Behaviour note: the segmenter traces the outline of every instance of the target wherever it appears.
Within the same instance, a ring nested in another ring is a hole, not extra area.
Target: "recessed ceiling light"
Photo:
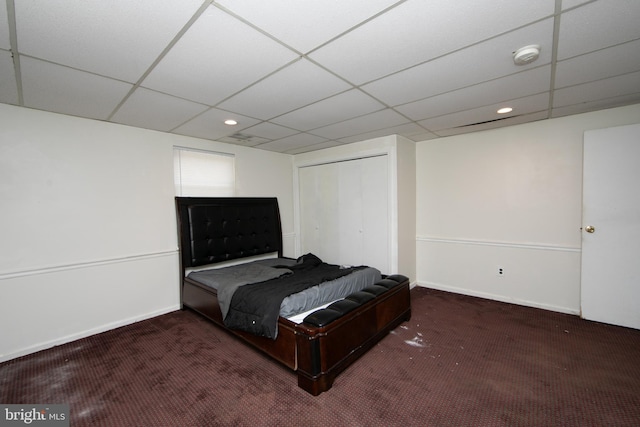
[[[237,121],[232,119],[229,119],[224,121],[224,123],[227,125],[234,126],[232,125],[237,125],[238,122]]]
[[[509,107],[503,107],[505,108],[501,108],[498,110],[497,111],[498,114],[505,114],[513,111],[513,108]]]

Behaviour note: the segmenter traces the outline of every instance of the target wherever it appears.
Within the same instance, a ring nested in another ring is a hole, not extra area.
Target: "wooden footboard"
[[[300,324],[296,325],[296,337],[298,356],[298,385],[313,395],[317,395],[331,388],[336,376],[374,345],[388,333],[411,316],[409,285],[408,277],[397,275],[383,280],[364,290],[353,294],[348,297],[310,315]]]

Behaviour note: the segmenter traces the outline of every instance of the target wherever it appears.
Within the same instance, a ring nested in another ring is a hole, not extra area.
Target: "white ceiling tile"
[[[244,114],[265,120],[272,118],[317,101],[331,96],[350,87],[347,83],[307,60],[302,59],[269,76],[263,80],[223,102],[217,107],[231,111],[240,111]]]
[[[355,118],[331,125],[312,130],[312,134],[324,137],[328,139],[338,139],[373,131],[406,123],[409,121],[408,119],[390,109],[386,109],[381,111]]]
[[[640,70],[640,39],[635,41],[630,42],[558,62],[556,68],[555,88],[560,88],[572,85],[584,83]]]
[[[10,48],[10,41],[8,20],[7,7],[0,5],[0,49],[9,50]]]
[[[315,151],[333,147],[345,145],[337,141],[332,141],[331,140],[323,142],[306,146],[298,147],[285,151],[286,154],[290,154],[292,155]]]
[[[394,4],[399,0],[317,0],[313,1],[287,0],[218,0],[217,3],[252,23],[281,41],[302,53],[306,53]],[[308,30],[313,27],[313,31]]]
[[[201,0],[167,0],[160,2],[153,0],[111,0],[107,1],[93,0],[66,0],[48,1],[20,0],[15,2],[18,42],[21,53],[34,56],[61,64],[134,83],[139,79],[202,4]]]
[[[566,10],[574,7],[588,2],[592,0],[562,0],[562,10]]]
[[[496,121],[483,123],[471,126],[450,128],[438,131],[438,136],[449,136],[462,134],[486,130],[526,123],[547,119],[549,114],[545,111],[508,118],[501,121]]]
[[[310,56],[328,68],[342,75],[355,84],[361,84],[481,41],[553,14],[555,0],[539,0],[535,1],[521,0],[497,0],[490,2],[480,2],[476,0],[436,0],[428,1],[410,0],[314,52]]]
[[[298,131],[271,123],[267,122],[263,122],[256,125],[246,129],[242,132],[247,134],[252,135],[263,138],[269,140],[273,140],[282,138],[287,137],[299,133]]]
[[[206,110],[207,106],[156,92],[143,88],[138,88],[117,111],[111,119],[115,122],[139,127],[153,129],[163,131],[169,131],[185,122]]]
[[[363,86],[362,89],[384,102],[393,106],[413,101],[522,71],[531,68],[550,63],[552,50],[553,19],[549,19],[494,39],[412,68]],[[540,58],[527,66],[518,66],[514,64],[512,55],[515,50],[531,44],[539,44],[541,48]],[[468,72],[472,66],[473,72]]]
[[[23,89],[24,103],[27,107],[77,116],[103,120],[107,119],[121,101],[132,88],[131,84],[60,66],[47,62],[21,56],[22,85]]]
[[[174,132],[178,134],[208,139],[215,139],[234,134],[258,123],[259,120],[230,113],[219,109],[212,108],[207,111],[175,129]],[[238,126],[230,126],[223,123],[228,118],[235,118],[238,122]]]
[[[452,113],[456,111],[465,110],[483,106],[548,91],[550,88],[551,66],[547,65],[484,83],[396,107],[395,109],[413,120],[420,120]]]
[[[561,15],[558,48],[558,59],[561,60],[628,41],[640,38],[640,0],[600,0],[575,9]]]
[[[383,109],[384,105],[367,95],[356,89],[348,91],[297,110],[279,117],[271,121],[282,125],[296,128],[302,131],[306,131]]]
[[[640,103],[640,91],[635,93],[588,102],[561,107],[553,108],[551,117],[561,117],[571,115],[584,113],[599,110],[613,108],[627,105]]]
[[[549,102],[549,94],[545,93],[508,101],[514,111],[507,117],[503,117],[496,113],[497,109],[503,105],[497,104],[489,105],[473,109],[425,120],[419,122],[420,125],[433,132],[437,133],[444,129],[459,127],[466,127],[470,125],[483,124],[486,122],[498,122],[511,117],[534,113],[547,109]]]
[[[291,149],[309,146],[322,143],[326,141],[326,139],[318,136],[305,133],[299,133],[294,135],[259,145],[258,148],[270,151],[282,152],[286,152]]]
[[[210,8],[201,16],[160,62],[143,82],[142,86],[210,105],[214,105],[297,58],[295,53],[236,19],[214,7]]]
[[[635,92],[640,91],[640,72],[635,72],[624,75],[569,87],[557,90],[554,93],[553,108],[594,101],[601,99],[611,98],[621,96],[628,95],[630,86],[636,88]]]
[[[0,51],[0,103],[17,104],[19,99],[15,71],[12,56],[10,52]]]
[[[409,134],[405,133],[401,134],[402,136],[415,142],[430,140],[438,138],[439,137],[435,134],[430,132],[424,131],[420,133],[411,133]]]
[[[355,136],[344,138],[339,139],[340,142],[345,143],[351,143],[361,141],[367,139],[371,139],[379,137],[392,135],[396,134],[400,135],[409,134],[426,133],[425,129],[421,127],[414,123],[407,123],[402,125],[386,128],[371,132],[368,132]]]

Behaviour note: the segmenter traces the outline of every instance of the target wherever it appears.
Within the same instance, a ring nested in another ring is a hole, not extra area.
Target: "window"
[[[174,147],[174,181],[177,196],[216,197],[227,197],[234,196],[235,188],[235,159],[233,155],[178,147]]]

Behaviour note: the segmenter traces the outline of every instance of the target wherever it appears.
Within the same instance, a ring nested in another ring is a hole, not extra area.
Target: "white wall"
[[[398,218],[399,223],[398,232],[398,266],[397,273],[402,274],[414,280],[416,279],[416,247],[415,243],[416,229],[416,146],[415,142],[411,141],[400,136],[397,136],[397,158],[398,162],[397,171],[397,176]]]
[[[417,177],[416,201],[417,205],[416,244],[417,280],[420,285],[575,314],[580,313],[580,283],[582,188],[582,149],[584,131],[640,122],[640,105],[619,108],[543,121],[476,133],[420,142],[416,149]],[[498,276],[498,268],[504,268],[504,275]]]
[[[0,361],[5,360],[85,336],[177,309],[179,304],[179,278],[173,180],[173,146],[177,145],[236,154],[237,196],[275,196],[279,199],[285,242],[285,254],[293,256],[294,247],[292,156],[67,116],[0,104],[0,332]]]
[[[176,145],[236,154],[237,196],[277,196],[280,204],[286,256],[296,256],[297,166],[382,153],[389,154],[394,198],[399,202],[391,209],[394,226],[392,244],[397,272],[415,279],[421,285],[572,313],[579,313],[582,144],[583,131],[640,122],[640,105],[621,108],[417,143],[393,136],[292,156],[0,104],[0,349],[1,361],[177,309],[178,305],[178,257],[173,200],[172,147]],[[498,278],[497,268],[504,267],[505,275]]]

